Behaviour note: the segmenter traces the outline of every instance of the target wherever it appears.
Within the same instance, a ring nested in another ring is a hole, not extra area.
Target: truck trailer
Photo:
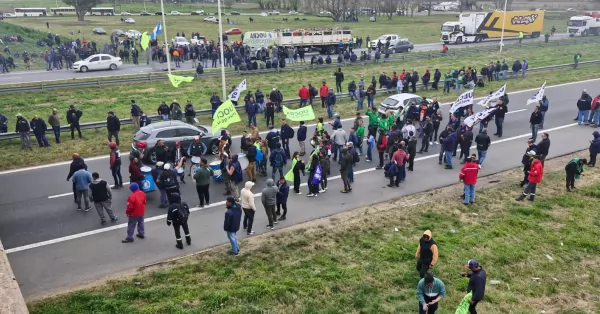
[[[568,24],[567,31],[570,37],[574,37],[576,35],[584,36],[591,35],[600,35],[600,18],[591,16],[574,16],[569,19]]]
[[[265,48],[273,46],[277,46],[283,48],[294,48],[303,49],[306,51],[318,51],[322,53],[336,54],[339,53],[340,41],[346,46],[352,39],[352,29],[345,28],[318,28],[296,29],[275,30],[271,32],[249,32],[245,33],[243,43],[248,46],[255,49]]]
[[[543,29],[544,17],[544,11],[507,11],[506,14],[502,11],[496,11],[494,12],[486,12],[464,13],[460,14],[458,22],[447,22],[442,25],[441,30],[441,41],[447,44],[453,43],[458,44],[472,42],[480,42],[486,39],[494,39],[502,37],[503,20],[506,17],[504,25],[504,38],[518,37],[520,32],[525,36],[533,38],[539,37]]]

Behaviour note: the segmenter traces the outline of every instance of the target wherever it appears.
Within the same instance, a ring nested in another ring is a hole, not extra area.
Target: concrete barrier
[[[28,310],[18,284],[12,270],[8,259],[2,244],[0,240],[0,313],[5,314],[29,314]]]

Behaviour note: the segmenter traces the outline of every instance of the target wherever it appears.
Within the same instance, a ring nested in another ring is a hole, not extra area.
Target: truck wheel
[[[456,40],[456,44],[462,44],[463,39],[461,38],[463,37],[458,37]]]
[[[332,55],[335,54],[337,54],[337,47],[335,46],[329,46],[327,49],[328,53]]]
[[[574,33],[570,33],[569,36],[569,37],[573,37],[576,35]]]
[[[479,36],[476,36],[474,42],[476,43],[480,43],[482,40],[483,39]]]

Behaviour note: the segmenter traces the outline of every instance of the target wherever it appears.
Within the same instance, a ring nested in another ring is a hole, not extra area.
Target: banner
[[[302,108],[296,109],[290,109],[285,106],[281,106],[283,107],[283,111],[287,118],[291,121],[310,121],[315,119],[315,117],[313,109],[311,106],[306,106]]]
[[[497,108],[489,108],[489,109],[479,112],[476,113],[464,119],[463,121],[468,127],[472,128],[477,122],[482,120],[486,118],[494,112]]]
[[[468,307],[469,309],[469,301],[472,297],[472,292],[469,292],[463,299],[459,305],[455,313],[456,314],[468,314],[469,312]]]
[[[506,83],[504,86],[494,93],[486,97],[477,103],[477,105],[482,105],[480,106],[486,107],[489,102],[495,99],[497,99],[504,95],[506,92]]]
[[[270,32],[256,31],[251,32],[246,32],[243,37],[243,44],[248,46],[252,48],[260,48],[274,46],[276,41],[276,33]]]
[[[140,44],[143,50],[146,50],[149,46],[150,37],[148,36],[147,32],[144,32],[141,37]]]
[[[288,181],[292,182],[294,179],[294,177],[293,170],[297,162],[297,159],[293,159],[292,164],[290,169],[285,176],[285,180]]]
[[[157,35],[161,34],[162,32],[162,26],[160,21],[159,21],[153,30],[151,34],[151,39],[155,40],[156,38],[157,40]]]
[[[194,77],[183,76],[179,76],[170,74],[168,74],[168,77],[173,86],[177,88],[182,82],[192,82],[194,78]]]
[[[225,129],[230,125],[237,122],[241,122],[241,119],[236,109],[231,100],[228,100],[223,103],[217,108],[213,117],[212,129],[213,135],[219,133],[221,129]]]
[[[546,82],[544,82],[544,83],[538,92],[527,101],[527,105],[534,103],[539,103],[540,99],[541,100],[544,95]]]
[[[471,90],[464,93],[458,97],[458,98],[453,104],[450,109],[450,113],[454,113],[455,111],[459,109],[473,104],[474,98],[474,94],[473,90]]]
[[[228,98],[232,100],[233,101],[238,101],[239,98],[241,94],[241,92],[245,91],[247,87],[246,80],[245,78],[229,95]]]

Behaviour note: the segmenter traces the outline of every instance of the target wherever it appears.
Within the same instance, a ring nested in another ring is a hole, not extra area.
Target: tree
[[[234,3],[234,0],[224,0],[224,2],[223,3],[226,9],[231,9]]]
[[[391,20],[395,13],[396,9],[396,0],[385,0],[383,4],[383,10],[388,18],[390,20]]]
[[[84,18],[86,13],[91,11],[92,7],[96,7],[98,5],[103,1],[99,0],[63,0],[64,3],[75,8],[78,19],[78,21],[84,21]]]
[[[432,8],[435,2],[436,4],[437,2],[438,1],[426,0],[422,0],[421,2],[423,7],[427,9],[428,11],[428,15],[431,15]]]
[[[298,11],[300,2],[300,0],[289,0],[288,2],[289,8],[295,11]]]

